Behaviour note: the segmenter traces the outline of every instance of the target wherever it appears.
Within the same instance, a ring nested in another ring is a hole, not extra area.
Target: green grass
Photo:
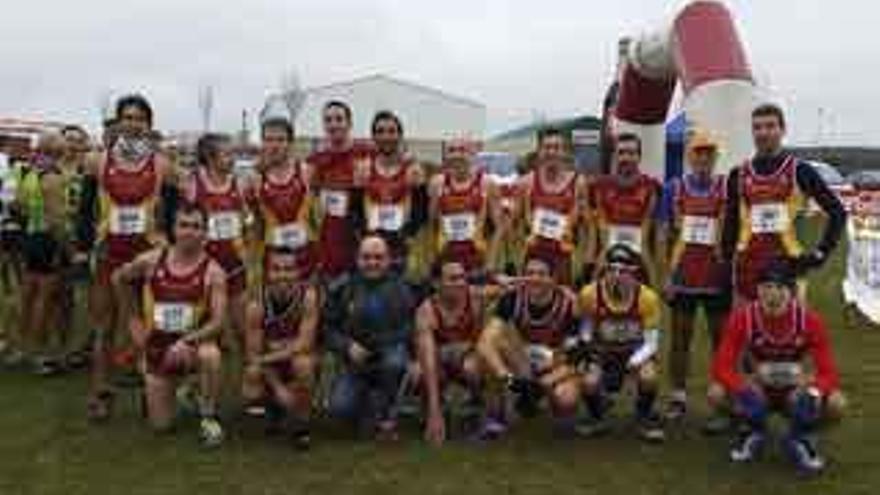
[[[693,424],[670,430],[671,438],[664,446],[644,446],[625,428],[602,440],[565,442],[552,439],[545,422],[518,423],[509,439],[485,447],[456,441],[439,450],[424,445],[417,430],[408,428],[400,444],[389,446],[353,441],[333,423],[322,422],[315,434],[315,446],[309,453],[298,453],[282,443],[266,439],[255,425],[229,422],[230,440],[218,451],[201,451],[196,442],[193,423],[185,421],[175,436],[155,436],[140,422],[135,399],[122,395],[117,415],[108,425],[89,426],[84,418],[85,379],[82,375],[43,379],[10,372],[0,373],[0,494],[207,493],[420,493],[488,494],[503,493],[697,493],[730,494],[761,493],[876,493],[880,475],[880,332],[844,327],[839,289],[843,249],[827,266],[812,278],[810,300],[822,310],[831,329],[845,389],[851,400],[851,412],[844,422],[824,435],[824,449],[832,464],[826,474],[816,480],[799,480],[776,451],[755,467],[731,466],[726,460],[726,439],[704,439]],[[699,335],[697,377],[705,375],[706,335]],[[699,397],[706,380],[699,378],[692,383],[692,396]]]

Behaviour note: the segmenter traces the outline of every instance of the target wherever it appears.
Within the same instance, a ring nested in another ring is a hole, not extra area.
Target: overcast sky
[[[603,92],[612,77],[617,37],[666,23],[684,2],[661,0],[510,0],[251,0],[243,1],[203,0],[24,0],[0,15],[0,116],[36,117],[97,122],[99,102],[110,92],[143,91],[154,101],[159,129],[199,128],[198,87],[209,83],[215,87],[216,127],[238,128],[242,108],[258,109],[266,94],[277,87],[283,73],[296,70],[306,86],[319,85],[382,72],[485,102],[489,111],[489,132],[498,132],[540,116],[551,117],[597,112]],[[773,89],[790,112],[793,141],[812,144],[820,134],[826,142],[880,145],[880,98],[876,97],[880,70],[880,6],[870,0],[729,0],[758,81]]]

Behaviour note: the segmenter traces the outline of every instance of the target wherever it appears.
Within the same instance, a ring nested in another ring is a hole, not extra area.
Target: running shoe
[[[737,442],[730,452],[730,460],[737,463],[747,463],[755,461],[761,456],[766,440],[766,435],[762,432],[753,431],[742,434]]]
[[[222,444],[224,437],[224,433],[223,428],[218,419],[212,416],[206,416],[201,419],[199,425],[199,435],[201,444],[207,448],[215,448]]]
[[[806,437],[787,435],[783,440],[783,449],[789,458],[795,465],[800,473],[807,475],[815,475],[821,473],[825,466],[825,461],[817,449],[817,442],[813,439]]]

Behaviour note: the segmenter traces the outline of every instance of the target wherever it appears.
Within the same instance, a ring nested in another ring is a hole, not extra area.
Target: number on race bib
[[[608,242],[610,247],[616,244],[621,244],[629,247],[638,253],[642,253],[642,230],[640,226],[611,225],[609,228]]]
[[[641,338],[642,334],[641,324],[637,321],[626,319],[606,319],[600,324],[598,330],[599,335],[603,341],[610,343],[623,343],[632,342]]]
[[[379,230],[387,232],[398,232],[403,228],[404,222],[404,209],[402,205],[394,204],[379,204],[374,206],[370,209],[369,224],[370,230]]]
[[[111,211],[110,220],[110,233],[116,235],[133,235],[146,233],[147,227],[147,214],[146,207],[142,206],[114,206]]]
[[[156,303],[154,307],[154,324],[155,328],[161,331],[169,333],[183,333],[192,330],[195,326],[195,309],[191,304],[183,303]]]
[[[348,206],[349,196],[346,191],[330,190],[322,190],[320,196],[322,207],[328,216],[337,217],[345,217],[348,212]]]
[[[442,217],[442,226],[445,237],[450,241],[457,242],[472,240],[475,236],[476,232],[476,216],[472,213],[458,213],[460,214],[447,215]]]
[[[778,234],[784,232],[788,227],[790,222],[787,208],[785,204],[781,203],[770,203],[764,204],[752,205],[751,216],[752,232],[756,234]]]
[[[271,246],[278,248],[285,248],[298,249],[304,247],[308,241],[308,237],[306,229],[299,223],[294,223],[290,224],[284,224],[276,226],[273,230],[272,241]]]
[[[537,208],[534,213],[532,224],[532,231],[534,235],[548,239],[559,241],[564,238],[568,225],[568,219],[564,215],[552,210],[541,208]]]
[[[527,354],[531,369],[537,372],[544,371],[552,367],[554,356],[554,352],[550,347],[542,345],[532,344],[527,346]]]
[[[231,211],[229,212],[219,212],[210,215],[208,219],[208,239],[214,241],[223,241],[237,239],[241,237],[242,233],[242,221],[240,213]]]
[[[769,387],[776,388],[782,388],[795,386],[799,384],[802,376],[802,367],[800,363],[794,362],[765,362],[759,364],[757,371],[762,384]]]
[[[682,223],[682,239],[684,243],[711,246],[716,243],[716,234],[717,222],[715,218],[702,216],[684,216]]]

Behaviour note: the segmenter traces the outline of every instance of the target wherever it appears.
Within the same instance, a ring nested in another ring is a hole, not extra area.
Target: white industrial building
[[[370,136],[371,119],[376,112],[383,110],[392,110],[401,118],[405,129],[405,137],[411,150],[424,160],[439,161],[443,141],[455,136],[465,136],[482,140],[485,131],[486,109],[483,104],[464,97],[449,94],[443,91],[383,75],[374,75],[352,80],[306,89],[302,109],[297,116],[296,125],[298,137],[314,140],[322,136],[322,109],[325,103],[331,100],[342,100],[353,108],[353,133],[356,138],[366,138]]]

